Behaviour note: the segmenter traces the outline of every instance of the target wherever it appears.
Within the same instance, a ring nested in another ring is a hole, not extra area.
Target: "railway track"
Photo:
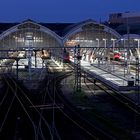
[[[128,137],[135,139],[137,136],[137,134],[131,132],[139,132],[140,128],[139,124],[140,120],[140,108],[137,103],[136,103],[132,100],[121,93],[107,86],[103,83],[100,83],[102,82],[88,77],[86,77],[87,81],[91,83],[89,84],[93,86],[89,86],[87,82],[85,82],[85,83],[87,87],[92,93],[93,98],[93,102],[95,101],[94,105],[95,107],[97,103],[97,109],[100,113],[102,117],[103,121],[105,118],[106,120],[108,119],[112,120],[113,125],[114,125],[120,128],[125,131],[125,130],[129,131],[127,133],[131,135]],[[106,110],[100,109],[100,107],[108,108]],[[112,112],[109,111],[113,110],[112,111]],[[116,114],[115,116],[113,115]]]
[[[59,101],[63,103],[60,103],[64,105],[64,109],[58,107],[60,106],[56,104],[56,105],[62,114],[72,122],[70,123],[74,123],[76,126],[80,127],[80,129],[84,132],[85,132],[90,136],[91,136],[92,139],[103,139],[105,138],[109,140],[110,139],[116,139],[108,133],[104,132],[103,130],[92,124],[86,119],[85,118],[81,116],[80,112],[76,109],[76,107],[71,104],[64,96],[61,91],[59,87],[60,85],[59,86],[60,81],[68,76],[69,76],[73,73],[71,72],[66,73],[68,74],[61,75],[54,78],[51,82],[55,82],[57,86],[55,86],[55,95],[53,95],[53,97],[50,95],[49,95],[52,101],[57,98],[57,101]]]
[[[107,124],[107,121],[105,120],[106,118],[103,118],[103,116],[102,115],[100,116],[100,114],[97,113],[96,115],[98,118],[99,119],[104,122],[103,123]],[[110,92],[112,91],[108,89],[105,89],[103,90],[103,88],[105,88],[105,86],[104,87],[102,85],[100,86],[100,85],[97,85],[98,88],[101,87],[100,89],[105,92],[107,92],[109,94],[110,93],[111,94]],[[110,137],[113,136],[111,133],[109,134],[109,131],[105,131],[108,132],[108,135],[110,135]],[[133,110],[133,111],[135,111],[135,114],[136,112],[138,113],[136,110],[134,110],[130,107],[132,110],[131,111]],[[114,139],[118,139],[119,138],[117,135]],[[117,128],[119,132],[121,130],[120,128]],[[118,97],[117,99],[119,99],[119,97],[118,96],[114,95],[115,97]],[[86,121],[91,122],[87,119]],[[123,132],[120,134],[123,135]],[[94,82],[94,81],[91,81],[91,82]],[[60,96],[61,94],[58,94]],[[128,103],[125,104],[128,105]],[[131,139],[131,136],[130,136],[130,139]],[[115,92],[114,90],[113,92]],[[111,124],[111,126],[113,125]],[[116,129],[115,127],[114,129]],[[125,134],[126,132],[124,132]],[[68,100],[67,103],[68,103]],[[103,129],[100,129],[103,130]],[[97,84],[97,83],[96,84]],[[102,88],[102,89],[101,88]],[[110,95],[109,95],[110,96]],[[130,100],[130,99],[129,100]],[[77,112],[78,112],[78,111]],[[80,115],[81,116],[81,115]],[[114,127],[114,126],[113,126]],[[101,134],[101,133],[100,133]],[[101,139],[102,139],[102,138]]]
[[[0,135],[0,139],[4,140],[11,139],[27,139],[44,140],[48,139],[52,140],[75,139],[96,140],[101,139],[101,135],[105,137],[105,133],[100,130],[96,129],[92,127],[78,115],[76,117],[76,110],[72,109],[72,107],[68,106],[67,102],[64,97],[59,95],[58,90],[60,88],[58,83],[68,75],[66,74],[62,74],[58,76],[59,74],[49,73],[48,77],[42,81],[41,88],[37,90],[33,95],[30,91],[26,89],[23,84],[15,79],[15,78],[8,74],[3,75],[3,79],[5,83],[5,89],[7,89],[3,95],[1,99],[1,109],[4,108],[1,112],[0,123],[1,128]],[[106,135],[108,140],[113,138]],[[98,136],[95,134],[98,130]]]
[[[131,110],[139,115],[140,115],[140,106],[138,106],[138,104],[131,99],[120,92],[115,90],[108,86],[103,83],[102,84],[98,84],[101,83],[101,82],[95,79],[94,80],[92,79],[87,78],[88,82],[89,80],[90,82],[95,84],[98,88],[102,90],[106,93],[111,96],[120,103],[122,104]],[[96,82],[97,81],[99,82]]]
[[[34,139],[36,140],[41,139],[45,139],[45,137],[43,133],[42,135],[42,129],[46,129],[44,130],[46,131],[45,134],[46,134],[48,139],[52,139],[52,136],[50,127],[48,123],[44,117],[37,108],[34,107],[34,104],[29,97],[27,91],[23,90],[19,83],[8,76],[8,79],[7,77],[3,77],[5,78],[5,81],[13,93],[14,93],[13,96],[16,100],[15,106],[14,104],[13,106],[15,109],[17,105],[18,106],[17,110],[11,110],[11,113],[13,113],[8,115],[11,116],[7,119],[7,123],[5,126],[5,130],[3,130],[1,134],[3,140],[4,139],[13,138],[14,140],[15,136],[18,140],[19,138],[24,139]],[[9,135],[9,130],[8,132],[9,126],[8,122],[11,123],[11,119],[9,118],[13,118],[13,124],[11,125],[13,128],[13,130],[17,131],[17,129],[19,129],[18,132],[14,132]],[[40,117],[44,124],[43,128],[42,127],[38,127],[38,118]],[[22,124],[21,123],[19,127],[19,121],[23,123]],[[17,90],[17,92],[15,92],[15,91],[15,86]],[[28,106],[32,106],[33,107],[32,109]],[[17,124],[18,126],[18,128],[16,128],[16,126]],[[20,121],[19,119],[20,117]],[[6,135],[7,133],[7,137]],[[18,124],[17,123],[18,121]]]
[[[59,73],[59,75],[57,71],[53,72],[48,71],[47,78],[42,81],[41,87],[32,95],[21,83],[17,81],[12,77],[8,75],[4,76],[3,78],[8,88],[7,89],[1,101],[1,105],[5,108],[4,101],[10,99],[9,103],[13,104],[14,101],[13,109],[9,116],[6,120],[7,124],[4,125],[5,128],[1,132],[2,135],[8,134],[7,138],[11,137],[15,137],[24,139],[28,138],[23,134],[25,133],[30,136],[31,139],[39,140],[41,139],[46,140],[44,139],[57,140],[74,139],[97,140],[107,139],[108,140],[116,139],[110,133],[103,130],[92,124],[86,119],[82,117],[80,111],[67,100],[61,92],[60,87],[60,81],[65,78],[71,74],[71,72]],[[11,125],[11,129],[14,129],[13,133],[8,132],[8,122],[11,123],[10,117],[13,117],[13,125]],[[17,107],[17,111],[14,113],[14,107]],[[27,123],[28,129],[27,128],[23,122]],[[7,108],[11,105],[7,104]],[[128,102],[124,104],[128,105]],[[7,97],[7,93],[8,95],[10,97]],[[105,90],[108,92],[106,88]],[[20,128],[19,130],[18,132],[18,128]],[[95,81],[90,81],[93,82]],[[104,88],[106,87],[101,87]]]

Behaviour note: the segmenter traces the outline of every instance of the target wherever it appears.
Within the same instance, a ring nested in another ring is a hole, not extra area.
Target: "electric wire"
[[[13,87],[7,82],[9,81],[6,81],[8,85],[11,89],[13,92],[15,96],[13,97],[16,97],[19,102],[21,105],[21,106],[28,117],[32,124],[34,131],[36,137],[36,127],[30,116],[25,107],[17,95],[17,93],[15,93]],[[18,87],[17,85],[18,84],[14,83],[16,86],[16,92]],[[36,140],[36,139],[35,138],[35,140]]]
[[[0,107],[2,105],[8,94],[9,88],[9,86],[6,90],[5,94],[4,92],[4,97],[2,99],[0,103]]]
[[[35,111],[40,115],[42,120],[43,120],[45,124],[48,128],[51,136],[51,140],[52,139],[52,135],[51,130],[48,123],[44,117],[42,116],[41,115],[38,109],[37,109],[29,98],[22,89],[18,86],[18,88],[24,96],[29,102]],[[11,80],[12,80],[12,79],[11,78]],[[14,81],[13,80],[13,82],[14,82]]]

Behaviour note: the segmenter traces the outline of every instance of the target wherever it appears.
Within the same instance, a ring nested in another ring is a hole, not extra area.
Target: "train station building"
[[[30,20],[26,20],[21,23],[0,23],[0,49],[3,50],[15,50],[31,48],[36,49],[40,49],[42,48],[46,50],[49,48],[53,48],[73,47],[77,45],[81,45],[79,46],[84,48],[80,51],[86,53],[86,55],[90,55],[98,53],[97,52],[103,55],[106,53],[107,49],[112,48],[111,52],[115,50],[119,52],[122,47],[126,47],[135,48],[129,53],[133,55],[139,54],[140,36],[137,34],[122,35],[113,29],[103,24],[98,23],[91,19],[78,23],[36,23],[36,22],[29,19]],[[61,54],[61,50],[59,50],[54,52],[58,54],[58,55]],[[6,55],[6,54],[2,52],[1,56]],[[90,61],[90,58],[87,60]],[[53,49],[50,50],[53,51]]]
[[[31,68],[42,67],[42,62],[45,61],[41,58],[49,57],[50,53],[55,59],[59,59],[60,63],[63,61],[64,53],[64,49],[69,53],[69,57],[73,62],[75,53],[74,47],[80,45],[80,51],[81,59],[91,64],[96,63],[108,64],[111,65],[110,60],[118,60],[129,61],[129,65],[136,62],[136,58],[140,58],[140,34],[126,34],[122,35],[110,27],[103,24],[98,23],[91,19],[78,23],[38,23],[29,19],[19,23],[0,23],[0,55],[1,61],[0,59],[1,66],[13,68],[18,66],[24,68],[29,67]],[[11,62],[10,60],[8,63],[7,59],[11,59],[15,59]],[[40,64],[36,63],[40,61]],[[21,60],[26,58],[26,60]]]
[[[49,139],[92,139],[130,139],[134,136],[140,138],[140,93],[140,24],[136,23],[127,24],[125,23],[107,24],[99,23],[91,19],[86,20],[78,23],[38,23],[30,19],[28,19],[20,23],[0,23],[0,86],[1,90],[0,95],[1,112],[0,125],[0,133],[7,139]],[[87,137],[89,134],[90,138]]]
[[[37,47],[41,46],[42,48],[50,46],[52,47],[61,46],[73,46],[77,44],[80,44],[80,46],[104,46],[106,43],[106,46],[111,45],[111,38],[118,39],[121,37],[116,31],[102,24],[99,24],[92,20],[89,20],[78,23],[72,24],[67,24],[69,23],[63,24],[39,24],[31,20],[27,20],[19,24],[12,26],[14,24],[9,24],[10,28],[6,30],[3,28],[9,25],[3,24],[1,24],[0,27],[1,34],[0,37],[0,46],[3,48],[19,48],[24,47],[29,45],[27,40],[30,40],[30,44],[32,42],[33,47]]]

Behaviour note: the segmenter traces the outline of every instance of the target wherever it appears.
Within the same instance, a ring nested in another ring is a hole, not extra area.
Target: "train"
[[[120,61],[120,60],[121,55],[120,52],[116,51],[114,52],[110,52],[110,58],[111,60]]]
[[[120,61],[120,53],[118,52],[114,52],[113,59],[117,61]]]
[[[63,63],[70,63],[70,55],[68,51],[64,50],[63,55]]]

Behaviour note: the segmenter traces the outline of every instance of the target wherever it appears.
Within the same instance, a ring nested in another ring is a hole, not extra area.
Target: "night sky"
[[[95,20],[99,22],[100,20],[103,21],[108,19],[108,17],[109,13],[120,12],[125,12],[129,11],[136,12],[140,12],[140,0],[0,0],[0,22],[20,22],[24,20],[29,18],[38,22],[79,22],[90,18]]]

